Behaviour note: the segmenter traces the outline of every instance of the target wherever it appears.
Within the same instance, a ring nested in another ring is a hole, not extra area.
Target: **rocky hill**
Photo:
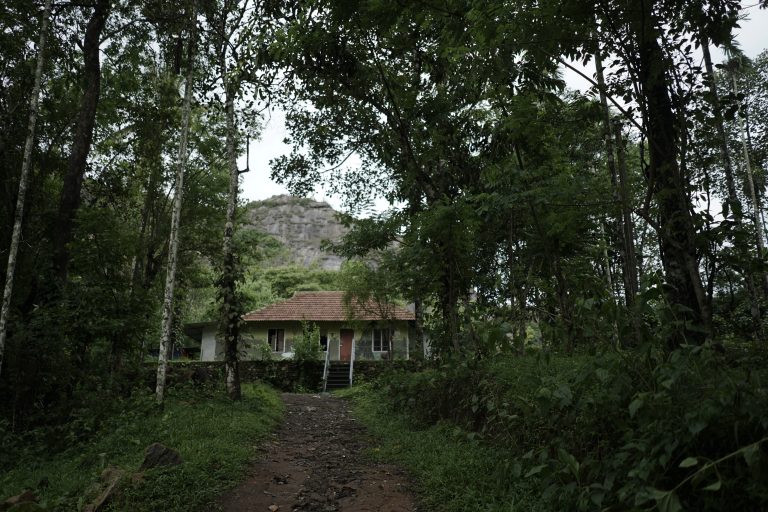
[[[328,203],[285,195],[278,195],[262,201],[248,203],[243,221],[246,229],[250,227],[273,237],[287,249],[278,257],[279,261],[271,261],[271,265],[280,265],[295,264],[305,266],[315,265],[326,270],[340,270],[342,258],[321,249],[322,240],[339,241],[348,230],[336,218],[336,212]]]

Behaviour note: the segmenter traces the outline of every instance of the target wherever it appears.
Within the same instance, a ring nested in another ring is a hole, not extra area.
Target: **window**
[[[386,352],[390,351],[392,334],[392,331],[385,329],[373,329],[373,352]]]
[[[320,337],[320,343],[322,351],[325,352],[328,350],[328,338],[327,334],[321,334]]]
[[[285,347],[284,344],[284,329],[268,329],[268,342],[273,352],[283,352]]]

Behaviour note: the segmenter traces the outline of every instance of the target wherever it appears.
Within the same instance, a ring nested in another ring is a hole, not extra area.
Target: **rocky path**
[[[286,512],[290,511],[315,512],[369,512],[397,512],[416,511],[417,507],[408,490],[408,481],[403,472],[394,467],[373,463],[364,453],[370,444],[364,427],[352,418],[344,401],[328,395],[282,394],[285,405],[285,419],[272,441],[267,445],[263,458],[252,467],[247,481],[221,498],[216,509],[228,512]]]

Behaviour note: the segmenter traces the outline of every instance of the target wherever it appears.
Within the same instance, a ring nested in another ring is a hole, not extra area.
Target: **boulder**
[[[172,466],[182,464],[183,460],[178,452],[159,443],[152,443],[145,451],[145,458],[138,471],[143,471],[157,467]]]

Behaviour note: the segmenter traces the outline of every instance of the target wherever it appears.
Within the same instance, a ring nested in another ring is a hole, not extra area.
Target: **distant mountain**
[[[278,195],[262,201],[254,201],[247,205],[243,220],[244,229],[250,228],[273,237],[287,249],[267,263],[274,266],[295,264],[303,266],[316,266],[328,270],[340,270],[343,259],[321,249],[322,240],[339,241],[349,230],[339,222],[336,216],[337,212],[327,203],[285,195]]]

